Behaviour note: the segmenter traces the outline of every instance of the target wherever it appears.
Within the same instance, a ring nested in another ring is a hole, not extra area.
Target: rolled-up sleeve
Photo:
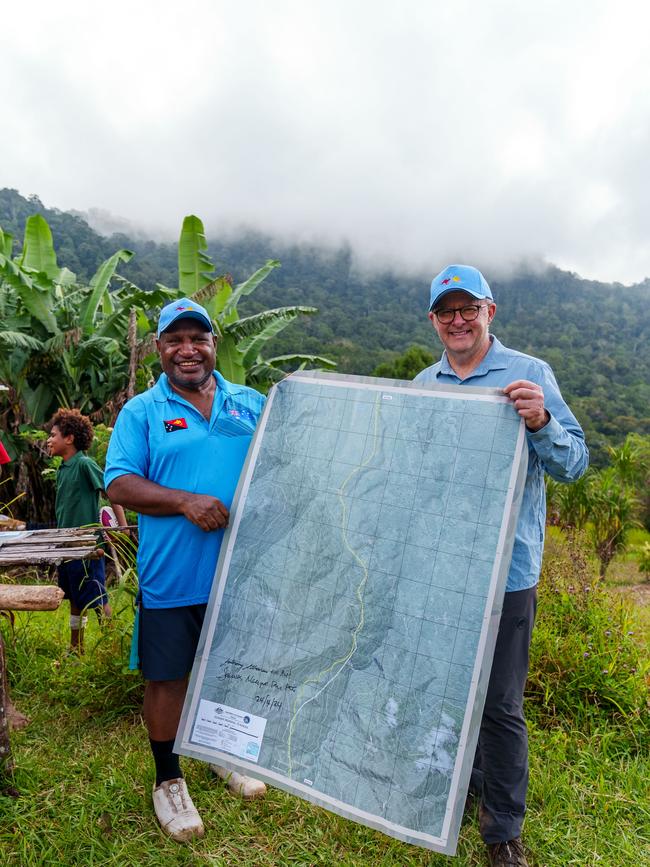
[[[556,481],[567,482],[575,481],[583,475],[589,465],[589,453],[581,426],[563,399],[553,372],[548,365],[543,364],[541,385],[544,392],[545,406],[551,417],[549,421],[541,430],[535,432],[527,431],[528,441],[540,460],[546,473]]]

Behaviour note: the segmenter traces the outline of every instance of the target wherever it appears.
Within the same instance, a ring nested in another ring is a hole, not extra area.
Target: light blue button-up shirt
[[[516,533],[511,564],[506,587],[507,592],[522,590],[533,586],[538,582],[543,551],[546,509],[544,471],[557,481],[570,482],[579,478],[588,466],[589,456],[582,429],[562,397],[552,369],[546,362],[505,347],[497,338],[491,335],[491,347],[476,369],[462,381],[451,367],[445,351],[440,361],[424,370],[415,377],[415,382],[503,388],[515,380],[524,379],[540,385],[544,393],[545,407],[551,417],[548,423],[538,432],[527,431],[529,457],[527,475]]]

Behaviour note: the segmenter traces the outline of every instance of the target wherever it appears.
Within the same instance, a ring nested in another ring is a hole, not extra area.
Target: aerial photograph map
[[[401,381],[304,371],[290,376],[271,389],[234,501],[176,743],[179,752],[250,774],[349,818],[407,842],[450,854],[455,851],[489,672],[527,463],[527,448],[523,422],[498,389],[420,385]]]

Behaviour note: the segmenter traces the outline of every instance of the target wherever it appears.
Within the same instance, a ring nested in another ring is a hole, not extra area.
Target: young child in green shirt
[[[50,455],[59,456],[63,459],[57,472],[56,513],[56,523],[59,528],[78,527],[97,523],[100,492],[104,489],[103,472],[96,462],[85,453],[92,443],[94,432],[91,420],[76,409],[59,409],[48,424],[49,433],[47,444]],[[105,585],[105,560],[101,559],[73,560],[62,563],[58,566],[58,582],[70,604],[70,642],[72,650],[83,652],[83,630],[87,623],[86,610],[92,607],[100,620],[112,616]],[[119,524],[125,525],[124,512],[120,506],[114,505]]]

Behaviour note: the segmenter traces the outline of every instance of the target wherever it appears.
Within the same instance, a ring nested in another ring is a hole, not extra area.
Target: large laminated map
[[[406,842],[454,854],[491,663],[527,463],[525,428],[509,401],[496,389],[426,386],[407,382],[321,373],[298,373],[273,387],[250,449],[231,512],[176,743],[182,753],[249,774]]]

